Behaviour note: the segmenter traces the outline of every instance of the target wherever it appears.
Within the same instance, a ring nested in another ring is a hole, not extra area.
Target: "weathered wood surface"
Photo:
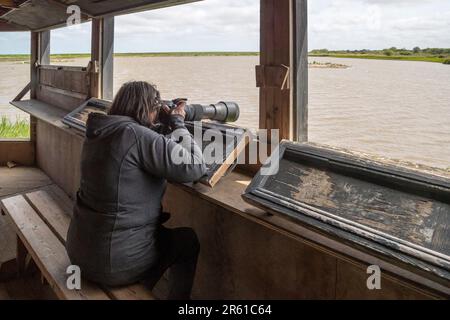
[[[6,166],[8,162],[12,161],[13,162],[23,166],[30,166],[34,165],[35,161],[35,147],[33,142],[29,141],[15,141],[1,140],[0,138],[0,166]]]
[[[261,46],[260,63],[261,67],[274,67],[279,68],[283,66],[291,69],[292,65],[291,48],[291,24],[292,18],[290,0],[261,0]],[[260,87],[260,128],[269,129],[280,129],[280,139],[287,139],[292,138],[291,96],[291,90],[281,87]],[[270,79],[261,80],[258,82],[272,84],[272,73],[263,73]]]
[[[308,55],[308,0],[294,0],[293,3],[293,37],[294,61],[292,74],[293,88],[293,103],[294,139],[297,141],[304,142],[308,141]]]
[[[246,131],[242,129],[223,124],[203,122],[202,127],[202,150],[207,162],[207,175],[200,181],[210,187],[214,187],[222,177],[226,175],[228,171],[233,169],[234,164],[237,160],[239,156],[245,149],[249,142],[249,137]],[[196,128],[193,123],[186,123],[186,127],[195,138],[195,134]],[[214,137],[206,137],[206,132],[214,133]],[[222,157],[215,153],[220,150]],[[217,140],[216,141],[216,136],[222,138]]]
[[[72,92],[88,95],[89,93],[90,75],[86,67],[73,67],[43,66],[39,66],[39,72],[40,84],[61,89]]]
[[[79,188],[80,178],[80,163],[83,141],[82,137],[69,133],[54,126],[49,125],[42,121],[38,121],[37,128],[37,140],[36,149],[38,166],[60,187],[69,195],[74,199]],[[58,150],[58,152],[49,152],[49,150]]]
[[[15,101],[11,102],[12,105],[36,118],[54,126],[62,129],[66,129],[66,128],[61,121],[68,111],[55,106],[36,99],[30,99],[32,100]]]
[[[11,169],[4,167],[0,167],[0,199],[6,197],[25,192],[29,190],[34,190],[48,185],[52,183],[50,179],[40,170],[35,168],[17,167]],[[16,237],[9,220],[4,216],[0,214],[0,264],[15,258],[16,254]]]
[[[235,172],[224,178],[212,189],[200,184],[191,187],[184,185],[169,185],[164,202],[164,209],[172,213],[171,226],[192,226],[198,233],[202,247],[194,291],[194,298],[239,299],[261,298],[308,299],[314,298],[327,299],[336,299],[335,292],[351,290],[351,286],[345,284],[351,280],[346,275],[342,276],[340,283],[336,283],[336,266],[338,261],[346,261],[358,266],[358,279],[362,279],[357,288],[360,293],[367,279],[366,271],[367,265],[379,264],[383,271],[383,285],[387,281],[394,283],[385,287],[377,294],[387,297],[402,299],[410,298],[439,297],[419,289],[427,280],[376,256],[362,252],[349,245],[308,229],[281,216],[272,215],[243,201],[240,196],[249,184],[251,179],[245,175]],[[366,291],[359,298],[373,298],[374,293]],[[416,285],[398,279],[411,279]]]
[[[17,30],[45,30],[65,26],[68,16],[66,10],[68,6],[75,2],[70,0],[53,1],[55,0],[34,0],[32,1],[19,1],[18,3],[24,2],[20,7],[11,10],[7,7],[4,11],[5,15],[0,19],[0,23],[7,21],[15,24],[19,26]],[[75,4],[80,7],[81,15],[81,21],[85,22],[91,17],[110,16],[120,14],[136,12],[177,5],[192,2],[200,0],[155,0],[151,1],[145,0],[129,0],[125,1],[121,0],[97,1],[85,0],[78,0]],[[14,29],[4,27],[0,24],[0,30],[15,31]]]
[[[52,184],[52,181],[40,170],[36,168],[22,167],[17,167],[10,169],[6,167],[0,167],[0,198],[16,194],[35,189]]]
[[[30,91],[31,87],[31,82],[27,84],[21,91],[13,100],[14,101],[19,101]]]
[[[449,222],[450,206],[446,200],[448,196],[448,181],[444,178],[432,176],[403,168],[389,167],[382,164],[352,158],[334,151],[315,148],[305,144],[294,144],[286,142],[281,149],[280,171],[270,176],[257,175],[243,197],[254,204],[266,208],[276,214],[280,214],[348,241],[389,255],[442,278],[446,282],[450,281],[449,262]]]
[[[66,268],[71,264],[64,246],[21,195],[14,197],[2,200],[2,208],[12,220],[16,232],[48,282],[60,299],[81,300],[102,300],[110,299],[105,293],[94,285],[82,280],[82,290],[68,290],[66,284]]]
[[[67,238],[67,234],[73,209],[73,203],[63,190],[54,185],[49,186],[36,191],[25,194],[25,196],[32,208],[37,212],[40,217],[52,231],[59,240],[59,241],[65,245]],[[141,284],[136,284],[131,286],[116,288],[104,288],[106,293],[113,299],[122,300],[154,300],[155,298],[147,288]]]
[[[3,204],[4,210],[10,214],[18,210],[26,215],[31,212],[38,216],[41,222],[36,218],[24,223],[32,222],[40,228],[44,228],[46,232],[45,238],[52,238],[52,241],[42,249],[37,247],[36,251],[43,250],[57,250],[61,255],[60,244],[64,248],[70,223],[70,218],[73,208],[73,203],[65,193],[61,189],[54,185],[50,185],[38,190],[26,193],[23,199],[21,195],[11,199],[6,199]],[[101,298],[104,294],[113,299],[122,300],[153,300],[155,299],[151,292],[141,284],[136,284],[131,286],[115,288],[104,288],[105,293],[97,293],[98,297],[91,297],[95,299]],[[54,281],[58,281],[58,277],[63,277],[65,275],[58,275],[55,270],[50,270],[48,276],[51,277],[57,277]],[[67,297],[60,293],[58,296],[65,299],[73,299],[73,296]],[[53,237],[58,238],[59,244],[54,241]],[[46,267],[46,264],[41,264],[39,268]],[[52,236],[49,235],[47,231],[52,231]],[[34,241],[30,246],[38,244]],[[49,280],[51,285],[53,280]],[[45,273],[47,270],[41,270]],[[65,260],[62,256],[61,260]],[[29,245],[27,248],[29,252]]]
[[[413,195],[398,190],[364,181],[327,170],[312,167],[284,159],[280,162],[281,169],[278,175],[269,178],[264,188],[287,198],[319,208],[323,209],[332,214],[375,229],[435,251],[442,252],[446,255],[450,255],[450,230],[448,225],[450,212],[450,205],[446,203],[435,201],[426,197]],[[441,225],[445,228],[436,228]]]

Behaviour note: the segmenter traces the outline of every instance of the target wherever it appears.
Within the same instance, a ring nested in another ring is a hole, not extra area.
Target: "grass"
[[[115,53],[114,56],[117,57],[193,57],[200,56],[204,57],[213,56],[257,56],[260,54],[257,52],[162,52],[160,53]],[[90,58],[90,54],[81,53],[83,54],[55,54],[51,55],[51,60],[56,61],[73,59],[80,58]],[[6,61],[9,62],[29,62],[30,56],[22,54],[16,55],[0,55],[0,62]]]
[[[24,120],[18,120],[15,122],[11,122],[7,117],[2,117],[0,120],[0,138],[5,139],[25,139],[30,137],[30,125],[28,121]]]
[[[369,50],[365,49],[361,50],[340,50],[316,49],[309,52],[310,56],[325,57],[350,58],[363,59],[388,60],[413,61],[418,61],[438,63],[442,63],[447,64],[450,59],[450,48],[429,48],[423,49],[416,47],[411,50],[405,49],[406,48],[400,49],[392,46],[391,48],[379,50]]]
[[[362,59],[385,60],[389,60],[412,61],[419,61],[428,62],[441,63],[445,63],[447,59],[445,58],[426,56],[396,56],[376,55],[354,54],[310,54],[310,56],[315,57],[324,57],[347,58]]]

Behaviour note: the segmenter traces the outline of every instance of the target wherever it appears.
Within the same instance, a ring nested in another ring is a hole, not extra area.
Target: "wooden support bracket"
[[[285,65],[257,65],[256,68],[256,81],[257,87],[262,88],[277,88],[283,90],[290,90],[290,83],[289,79],[290,75],[290,68]]]
[[[28,83],[16,97],[15,97],[13,101],[19,101],[30,91],[31,87],[31,83],[32,82]]]

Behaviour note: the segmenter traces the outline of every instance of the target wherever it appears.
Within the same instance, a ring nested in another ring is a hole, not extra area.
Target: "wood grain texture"
[[[7,162],[11,161],[23,166],[33,166],[35,163],[35,150],[34,143],[30,141],[10,141],[0,140],[0,166],[6,166]]]
[[[96,300],[109,299],[106,294],[93,285],[85,281],[82,284],[82,290],[76,291],[68,290],[66,286],[66,268],[71,264],[64,246],[47,226],[39,217],[33,209],[22,196],[16,196],[14,197],[2,200],[2,207],[11,219],[18,235],[39,268],[60,299],[81,300]]]
[[[260,63],[261,67],[277,67],[284,66],[290,69],[292,64],[291,61],[291,13],[290,0],[261,0],[261,36]],[[260,90],[260,128],[265,129],[280,129],[280,138],[285,139],[291,138],[291,91],[286,89],[269,87],[262,87]],[[260,83],[273,83],[272,79],[259,80]],[[264,73],[265,76],[272,77],[269,73]]]
[[[364,299],[371,300],[425,300],[438,299],[438,296],[433,296],[426,292],[422,291],[418,288],[412,288],[385,274],[383,270],[381,270],[382,274],[381,281],[381,290],[368,290],[366,283],[369,275],[367,273],[367,265],[355,264],[344,261],[338,261],[337,268],[337,285],[336,298],[340,300],[360,300]]]
[[[293,3],[293,60],[293,74],[292,78],[293,84],[293,110],[294,132],[294,140],[302,142],[308,141],[308,83],[309,79],[308,74],[308,0],[294,0]]]
[[[65,245],[71,217],[73,209],[73,203],[67,195],[61,189],[54,185],[51,185],[36,191],[28,193],[25,196],[29,204],[50,229],[63,245]],[[154,300],[154,297],[151,293],[151,291],[141,284],[135,284],[130,286],[114,288],[105,287],[104,290],[112,299],[121,300]]]
[[[304,298],[332,298],[334,293],[335,263],[334,258],[313,250],[306,246],[269,229],[265,228],[208,201],[201,200],[187,192],[181,192],[173,187],[169,187],[164,203],[164,208],[173,214],[171,226],[191,226],[196,230],[202,246],[194,289],[194,297],[200,299],[231,299]]]
[[[364,251],[340,240],[333,238],[326,234],[309,229],[297,223],[278,215],[272,215],[244,201],[240,196],[250,183],[251,177],[235,172],[224,178],[212,189],[200,184],[189,186],[184,185],[170,186],[167,192],[167,198],[164,202],[168,208],[175,208],[177,217],[174,224],[181,226],[186,225],[192,225],[192,221],[203,220],[203,215],[197,214],[205,210],[209,211],[204,213],[207,217],[213,214],[220,214],[210,209],[212,205],[223,209],[226,213],[238,216],[249,222],[250,225],[255,224],[266,230],[271,230],[282,237],[294,242],[299,242],[326,255],[344,261],[363,261],[370,265],[378,265],[388,272],[404,286],[406,290],[420,288],[432,288],[437,287],[440,292],[446,292],[445,287],[426,278],[415,269],[411,271],[406,264],[401,264],[395,259],[387,259],[381,255],[377,255],[372,252]],[[208,231],[205,226],[205,233],[216,233],[215,227]],[[210,225],[217,225],[220,221],[209,221]],[[215,247],[216,252],[221,252],[222,248]],[[180,192],[182,190],[191,196],[186,196]],[[250,234],[254,231],[250,228],[246,231]],[[410,279],[412,283],[405,283],[405,279]],[[234,233],[231,229],[225,232]],[[208,255],[216,254],[208,251]],[[207,268],[217,268],[211,265]],[[292,250],[291,254],[295,254]]]
[[[80,177],[80,163],[83,138],[79,136],[68,133],[58,128],[48,124],[42,121],[38,121],[37,128],[37,142],[36,146],[37,158],[37,162],[40,168],[59,186],[70,196],[74,199],[79,187]],[[58,150],[58,152],[49,152],[49,150]]]
[[[78,93],[86,95],[90,94],[89,93],[89,83],[90,85],[89,77],[89,73],[85,67],[80,67],[76,69],[73,67],[70,69],[64,67],[54,68],[55,67],[50,68],[43,66],[39,68],[40,84],[61,89],[66,91]]]
[[[413,195],[398,190],[364,181],[327,170],[319,169],[283,159],[280,164],[281,168],[279,174],[269,178],[264,188],[280,195],[325,210],[330,213],[364,225],[436,251],[440,251],[447,255],[450,255],[450,237],[434,237],[435,227],[441,222],[445,222],[449,219],[450,205],[445,203],[435,201],[426,197]]]
[[[16,257],[16,237],[12,227],[9,220],[6,216],[0,215],[0,267],[4,263],[10,261]]]
[[[450,273],[447,269],[448,251],[448,214],[450,213],[448,204],[449,182],[444,178],[416,171],[358,158],[334,151],[305,144],[294,144],[286,141],[282,144],[280,158],[280,170],[269,176],[257,175],[244,194],[244,198],[251,203],[295,221],[309,228],[346,242],[353,243],[358,248],[371,251],[375,254],[385,255],[388,260],[395,260],[408,268],[415,268],[417,273],[424,274],[437,281],[437,286],[446,291],[439,283],[448,284]]]
[[[36,168],[22,167],[16,167],[11,169],[4,167],[0,167],[0,199],[4,197],[39,188],[45,186],[49,185],[53,182],[42,172],[43,171]]]
[[[72,204],[67,197],[67,201],[58,201],[49,189],[42,189],[31,193],[27,193],[25,196],[30,204],[58,238],[61,242],[65,242],[70,222],[70,216],[68,213],[72,212]]]

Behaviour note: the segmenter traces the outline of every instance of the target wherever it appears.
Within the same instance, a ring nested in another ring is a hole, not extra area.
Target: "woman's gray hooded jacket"
[[[171,125],[182,138],[180,143],[139,124],[131,118],[122,116],[108,116],[100,114],[90,114],[87,124],[87,132],[82,154],[81,169],[81,184],[67,238],[67,250],[72,263],[80,267],[83,276],[101,283],[112,285],[121,285],[134,282],[157,261],[158,253],[155,249],[155,236],[159,226],[162,211],[161,200],[165,192],[166,180],[183,183],[197,181],[205,174],[206,170],[201,150],[185,127],[182,119],[178,116],[171,116]],[[179,159],[184,159],[184,163],[179,164]]]

